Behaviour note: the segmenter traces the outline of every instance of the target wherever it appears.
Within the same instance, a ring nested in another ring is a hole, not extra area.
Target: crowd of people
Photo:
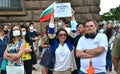
[[[39,35],[32,22],[27,25],[28,24],[24,23],[21,25],[11,25],[13,24],[9,23],[6,25],[0,25],[0,58],[1,74],[8,74],[8,69],[12,66],[14,66],[18,68],[21,73],[22,74],[32,74],[32,70],[37,70],[34,66],[37,62],[36,54],[39,49],[41,53],[40,57],[42,58],[45,53],[44,53],[48,48],[52,48],[52,52],[53,50],[55,54],[55,60],[54,67],[52,70],[45,66],[39,65],[42,66],[41,72],[42,70],[42,74],[93,74],[111,74],[112,72],[112,63],[114,67],[114,70],[118,73],[116,74],[120,74],[120,62],[119,64],[120,56],[120,49],[119,51],[120,43],[120,34],[119,36],[120,28],[118,27],[114,27],[109,21],[105,24],[99,25],[95,20],[91,19],[81,23],[77,23],[77,22],[74,16],[76,11],[72,10],[72,16],[70,22],[70,27],[68,27],[68,23],[65,18],[61,18],[57,19],[57,25],[53,14],[54,12],[51,13],[52,15],[50,19],[49,25],[46,26],[45,31],[47,32],[42,33]],[[91,66],[92,70],[89,70]],[[18,73],[14,71],[14,74]],[[6,65],[4,64],[5,62],[6,60]],[[73,58],[72,54],[73,55],[75,56]],[[5,68],[2,67],[5,66]]]
[[[10,74],[7,71],[7,69],[12,67],[13,66],[18,68],[21,73],[19,74],[24,74],[25,71],[25,74],[32,74],[32,69],[35,70],[36,70],[33,65],[37,63],[36,51],[37,47],[38,35],[36,30],[34,30],[34,25],[35,24],[31,23],[30,22],[28,27],[24,22],[23,24],[19,26],[20,25],[13,25],[10,23],[6,24],[8,25],[0,25],[0,52],[1,50],[0,55],[0,62],[1,70],[1,74]],[[13,74],[17,74],[17,72],[16,71],[10,71],[15,73]],[[6,62],[4,61],[7,60]],[[5,69],[4,67],[5,65]]]

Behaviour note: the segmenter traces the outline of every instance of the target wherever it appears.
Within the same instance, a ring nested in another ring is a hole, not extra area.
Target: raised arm
[[[70,23],[71,27],[71,30],[69,35],[71,36],[69,37],[75,38],[76,36],[75,31],[76,33],[76,29],[77,23],[75,17],[74,16],[75,12],[72,8],[71,12],[72,10],[72,15]]]
[[[49,38],[51,39],[55,38],[55,30],[54,19],[54,15],[52,15],[50,21],[49,25],[48,34]]]

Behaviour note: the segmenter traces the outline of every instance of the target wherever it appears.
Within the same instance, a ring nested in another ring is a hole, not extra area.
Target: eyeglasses
[[[68,36],[65,34],[61,34],[57,35],[60,37],[64,36],[64,37]]]

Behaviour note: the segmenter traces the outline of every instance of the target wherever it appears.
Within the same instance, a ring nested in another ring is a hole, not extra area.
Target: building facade
[[[75,17],[78,23],[79,22],[83,22],[87,20],[88,19],[96,19],[94,20],[98,21],[100,20],[100,16],[99,11],[100,13],[100,6],[99,8],[100,2],[100,0],[0,0],[0,23],[4,23],[11,22],[14,24],[22,24],[24,22],[28,23],[30,22],[34,22],[36,26],[35,26],[39,32],[42,32],[46,30],[44,30],[46,25],[48,25],[48,22],[40,23],[39,22],[39,17],[43,10],[45,9],[51,4],[55,1],[58,2],[70,2],[72,7],[75,11]],[[69,21],[69,18],[68,19]]]

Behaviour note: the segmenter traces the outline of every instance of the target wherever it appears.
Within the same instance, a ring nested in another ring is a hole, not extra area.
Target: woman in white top
[[[55,63],[53,71],[53,74],[71,74],[71,71],[75,70],[76,67],[75,62],[74,55],[71,53],[73,53],[73,49],[71,40],[69,40],[73,37],[70,35],[68,35],[67,31],[63,28],[58,29],[56,33],[55,30],[55,25],[53,23],[53,19],[50,20],[52,20],[49,25],[48,35],[50,39],[49,41],[50,45],[50,50],[54,51],[55,53]],[[74,30],[76,30],[76,25],[77,25],[75,20],[70,21],[74,23],[71,24],[71,32]]]

